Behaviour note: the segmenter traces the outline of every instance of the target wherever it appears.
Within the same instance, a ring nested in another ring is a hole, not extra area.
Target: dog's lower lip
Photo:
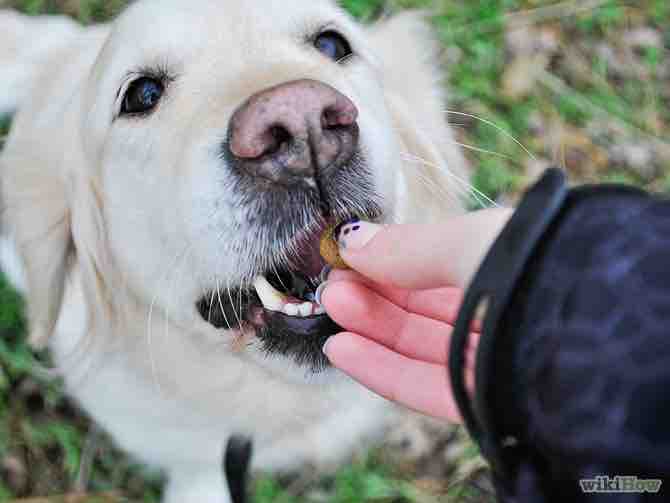
[[[263,326],[256,331],[256,335],[262,344],[262,350],[269,355],[275,355],[279,354],[293,359],[299,366],[308,365],[314,372],[319,372],[330,367],[330,363],[323,353],[322,349],[329,337],[343,331],[327,314],[302,318],[298,317],[287,316],[282,313],[263,311]]]
[[[266,323],[270,326],[280,324],[297,336],[312,337],[325,340],[329,336],[334,335],[342,330],[327,314],[317,315],[302,318],[290,316],[280,313],[265,311]]]

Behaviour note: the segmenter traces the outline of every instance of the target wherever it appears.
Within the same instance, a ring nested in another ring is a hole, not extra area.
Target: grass
[[[670,57],[670,4],[665,0],[618,1],[480,0],[342,0],[342,4],[355,16],[367,22],[386,12],[418,7],[429,10],[444,50],[442,56],[449,69],[450,110],[464,112],[487,121],[453,113],[445,116],[456,128],[459,141],[481,150],[467,152],[473,168],[472,184],[494,200],[512,202],[544,166],[554,163],[563,166],[575,182],[614,181],[670,193]],[[15,497],[64,493],[73,486],[86,444],[89,422],[62,396],[59,383],[45,377],[42,365],[49,356],[33,354],[24,343],[25,325],[22,300],[0,276],[0,503]],[[255,503],[301,503],[326,501],[337,503],[385,501],[404,502],[451,502],[486,501],[489,497],[467,478],[475,469],[462,476],[457,470],[439,475],[428,474],[419,466],[399,465],[378,453],[365,453],[333,476],[304,481],[263,478],[254,481]],[[95,492],[121,490],[136,501],[156,502],[160,495],[161,479],[136,466],[105,439],[92,467],[90,489]],[[124,7],[124,0],[10,0],[3,3],[31,14],[66,12],[86,23],[104,21]],[[458,466],[470,466],[476,459],[476,451],[466,448],[458,458]],[[634,34],[645,30],[658,36],[642,38],[640,43],[630,44]],[[9,125],[0,121],[0,139]],[[523,48],[529,41],[546,47]],[[517,141],[528,147],[533,157],[524,152]],[[503,134],[492,123],[510,133]]]

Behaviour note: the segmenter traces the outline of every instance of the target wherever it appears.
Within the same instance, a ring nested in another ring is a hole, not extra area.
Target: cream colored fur
[[[220,458],[227,436],[236,432],[254,436],[256,469],[289,470],[308,462],[327,467],[342,460],[366,439],[378,437],[394,415],[388,405],[335,371],[313,377],[284,359],[267,360],[254,345],[242,349],[233,343],[236,334],[215,329],[200,318],[194,307],[199,294],[215,282],[238,285],[248,257],[227,246],[237,238],[228,231],[230,221],[246,216],[233,197],[215,182],[223,163],[207,149],[224,135],[233,110],[251,94],[282,82],[306,77],[324,81],[348,96],[360,109],[361,142],[384,202],[388,221],[435,220],[460,210],[458,178],[465,178],[463,161],[446,124],[440,74],[434,62],[435,48],[419,14],[403,14],[370,28],[360,27],[327,0],[142,0],[132,5],[114,24],[84,28],[65,18],[31,18],[0,10],[0,113],[18,110],[0,162],[2,213],[0,257],[3,268],[27,299],[31,343],[51,348],[69,393],[131,454],[170,475],[165,502],[227,502],[227,491],[220,472]],[[118,91],[129,73],[148,65],[164,65],[177,75],[170,97],[146,121],[125,122],[115,119]],[[304,43],[304,34],[327,24],[347,35],[359,57],[349,65],[333,64]]]

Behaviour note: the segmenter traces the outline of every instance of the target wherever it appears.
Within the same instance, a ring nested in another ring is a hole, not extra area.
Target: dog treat
[[[339,253],[339,249],[334,234],[336,229],[338,229],[341,225],[332,225],[325,230],[320,239],[320,254],[331,267],[341,269],[351,269],[342,258]]]

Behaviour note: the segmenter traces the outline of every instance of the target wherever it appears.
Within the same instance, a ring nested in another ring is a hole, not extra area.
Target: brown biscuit
[[[320,240],[320,254],[331,267],[339,269],[351,269],[344,261],[340,255],[337,243],[335,239],[334,232],[339,226],[338,225],[334,225],[327,228],[323,233]]]

